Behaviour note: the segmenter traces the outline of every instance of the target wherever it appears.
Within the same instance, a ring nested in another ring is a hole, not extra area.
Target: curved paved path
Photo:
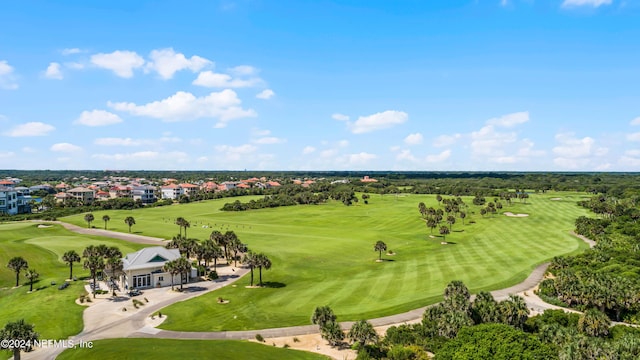
[[[258,333],[266,338],[283,337],[318,333],[318,326],[310,325],[242,331],[194,332],[186,332],[162,330],[145,325],[145,321],[150,315],[167,306],[179,301],[183,301],[230,284],[247,273],[249,269],[239,269],[235,276],[227,278],[204,290],[178,298],[172,297],[144,307],[132,315],[102,324],[98,321],[99,326],[91,326],[96,324],[96,318],[92,318],[91,313],[98,313],[104,322],[104,315],[98,311],[85,311],[83,318],[85,327],[81,333],[69,338],[77,342],[109,338],[139,337],[144,338],[203,339],[229,339],[240,340],[253,339]],[[85,228],[63,222],[55,221],[70,231],[82,234],[96,235],[115,238],[128,241],[146,244],[162,245],[165,240],[157,238],[98,229]],[[543,263],[535,268],[529,276],[522,282],[511,287],[490,292],[496,300],[506,299],[509,295],[527,292],[534,289],[544,277],[550,263]],[[376,327],[391,326],[420,321],[425,310],[431,305],[412,310],[407,312],[368,320]],[[559,309],[559,307],[546,303],[536,296],[532,294],[525,293],[524,299],[528,307],[536,311],[543,311],[547,309]],[[65,349],[59,348],[49,348],[22,355],[24,359],[53,359]],[[592,248],[596,243],[572,232],[571,234],[587,242]],[[342,329],[349,329],[354,322],[341,322]]]

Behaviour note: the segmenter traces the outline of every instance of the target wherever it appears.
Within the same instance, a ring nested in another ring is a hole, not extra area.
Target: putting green
[[[135,359],[142,360],[147,359],[151,360],[174,359],[199,359],[214,358],[220,360],[231,360],[246,359],[277,360],[281,359],[296,360],[320,360],[328,358],[314,353],[263,345],[244,341],[216,340],[181,340],[148,338],[146,339],[113,339],[93,341],[93,348],[69,349],[56,358],[62,360],[95,358],[106,359]]]
[[[576,201],[586,195],[571,193],[554,193],[542,195],[532,194],[526,204],[517,201],[500,211],[529,214],[529,217],[508,217],[501,214],[482,217],[470,198],[463,198],[469,206],[464,226],[459,218],[442,246],[440,235],[431,237],[418,211],[419,201],[438,208],[434,195],[371,196],[368,206],[361,203],[348,207],[336,202],[315,206],[297,206],[239,212],[222,212],[218,210],[224,203],[235,199],[224,199],[193,204],[126,211],[94,212],[96,220],[108,213],[116,230],[127,231],[122,219],[132,215],[136,220],[135,230],[145,235],[169,238],[179,231],[172,218],[183,217],[190,221],[189,237],[205,239],[213,229],[234,231],[252,250],[266,253],[273,261],[273,269],[262,272],[268,288],[248,289],[249,276],[238,282],[236,287],[228,287],[185,302],[175,304],[162,311],[169,316],[161,328],[173,330],[204,331],[257,329],[308,324],[311,312],[317,305],[330,305],[341,320],[368,319],[402,312],[437,302],[445,285],[455,278],[464,281],[473,292],[503,288],[522,281],[535,266],[555,256],[583,250],[587,245],[568,234],[578,216],[587,215],[587,211],[577,206]],[[372,249],[377,240],[383,240],[395,254],[381,263],[375,261],[379,254]],[[80,214],[63,220],[86,226]],[[218,295],[231,302],[223,306],[216,303]],[[562,201],[550,201],[560,196]]]
[[[33,223],[23,222],[17,223],[0,224],[0,306],[0,328],[8,321],[15,321],[22,318],[35,325],[35,329],[43,339],[60,339],[76,334],[82,330],[82,313],[84,307],[76,304],[75,299],[85,292],[82,281],[73,282],[66,290],[58,290],[58,286],[69,276],[69,267],[61,259],[65,251],[74,250],[80,254],[87,245],[105,244],[109,246],[118,246],[124,253],[135,251],[144,246],[113,239],[74,234],[58,225],[43,228]],[[15,273],[6,267],[9,260],[17,255],[27,260],[29,267],[34,269],[41,275],[33,286],[34,292],[28,294],[29,286],[22,270],[20,277],[20,287],[15,288]],[[81,264],[74,263],[74,275],[81,279],[89,275],[88,271],[83,269]],[[57,285],[50,285],[53,281]]]

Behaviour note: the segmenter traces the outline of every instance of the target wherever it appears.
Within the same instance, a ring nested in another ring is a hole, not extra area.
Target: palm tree
[[[379,261],[382,261],[381,256],[382,251],[386,251],[387,249],[387,245],[382,241],[377,241],[375,245],[374,246],[374,251],[378,251],[379,253]]]
[[[203,242],[204,254],[203,258],[205,261],[205,266],[208,266],[209,261],[214,260],[214,271],[216,271],[217,265],[217,259],[222,256],[222,250],[212,239],[208,239]]]
[[[332,321],[325,324],[321,329],[321,337],[328,341],[331,346],[336,346],[341,343],[344,338],[344,333],[339,325],[336,321]]]
[[[183,229],[184,227],[184,233],[185,239],[187,236],[187,228],[191,227],[190,226],[190,222],[185,219],[184,220],[182,224]]]
[[[128,225],[129,233],[131,233],[131,227],[136,224],[135,219],[131,216],[129,216],[124,219],[124,222]]]
[[[183,225],[186,220],[182,217],[177,217],[175,221],[175,224],[179,226],[179,235],[182,236],[182,229]]]
[[[227,257],[227,237],[219,231],[215,230],[210,234],[210,239],[214,241],[219,247],[223,247],[224,249],[224,254],[226,259]]]
[[[83,265],[85,269],[89,269],[93,280],[93,287],[92,291],[94,299],[96,296],[96,285],[95,287],[96,281],[97,273],[105,268],[104,260],[101,256],[97,255],[89,255],[85,260]]]
[[[268,270],[271,268],[272,264],[271,260],[264,254],[261,253],[256,255],[256,266],[258,267],[259,271],[259,286],[261,287],[263,286],[262,275],[262,269]]]
[[[174,261],[169,261],[165,263],[163,267],[163,271],[169,273],[171,276],[171,289],[174,290],[174,276],[180,273],[180,272],[176,265],[176,260],[172,260]]]
[[[117,272],[122,272],[123,266],[122,259],[123,255],[120,250],[116,246],[112,246],[104,252],[103,256],[106,261],[106,266],[111,272],[112,279],[115,279]]]
[[[19,286],[19,275],[21,271],[26,269],[28,268],[28,264],[26,260],[25,260],[21,257],[13,257],[8,263],[7,267],[13,270],[16,274],[16,287]]]
[[[529,313],[529,309],[527,308],[526,303],[521,297],[514,295],[510,295],[508,299],[503,301],[499,303],[499,309],[501,313],[503,323],[522,329],[525,323],[528,318]]]
[[[487,210],[485,208],[481,208],[480,210],[480,214],[484,217],[484,215],[488,214],[487,213]]]
[[[361,320],[354,323],[349,332],[348,337],[351,341],[359,343],[360,347],[361,348],[368,343],[373,342],[377,342],[378,336],[372,324],[365,320]]]
[[[180,289],[182,292],[183,288],[183,283],[185,278],[187,277],[191,270],[191,264],[188,259],[184,257],[181,257],[173,261],[177,262],[175,266],[177,270],[180,275]]]
[[[37,273],[36,270],[32,269],[28,269],[25,274],[25,276],[29,281],[30,286],[30,290],[28,291],[32,292],[33,288],[33,282],[35,282],[38,278],[40,274]]]
[[[247,252],[242,259],[242,263],[249,267],[251,275],[250,278],[250,286],[253,286],[254,276],[253,270],[257,265],[257,259],[256,254],[251,251]]]
[[[464,221],[466,217],[466,213],[464,212],[459,212],[459,216],[462,220],[464,226]]]
[[[436,199],[438,203],[439,206],[441,202],[442,202],[443,198],[439,193],[436,197]]]
[[[433,217],[429,217],[427,220],[426,224],[430,229],[430,234],[432,234],[434,228],[435,229],[437,227],[437,223],[435,219]]]
[[[73,263],[76,262],[80,262],[81,258],[78,253],[73,250],[71,250],[64,253],[62,258],[65,263],[69,264],[69,268],[70,272],[69,279],[73,279],[73,274],[72,276],[73,268]]]
[[[34,325],[25,323],[24,319],[19,320],[14,322],[8,322],[3,329],[0,329],[0,338],[4,344],[6,339],[12,347],[8,347],[8,350],[12,351],[14,360],[20,360],[20,351],[30,351],[32,347],[31,344],[39,339],[39,334],[34,331]]]
[[[95,219],[93,214],[91,213],[89,213],[84,216],[84,220],[87,222],[88,226],[88,228],[90,228],[91,222]]]
[[[419,210],[420,213],[423,218],[426,216],[427,212],[427,208],[424,202],[420,202],[418,206]]]
[[[443,240],[446,241],[446,235],[450,233],[450,229],[449,228],[445,226],[441,226],[439,230],[439,233],[443,236]]]
[[[328,306],[320,306],[316,307],[312,315],[311,319],[311,323],[319,325],[320,328],[324,327],[328,322],[334,322],[337,318],[332,309]]]
[[[102,221],[103,220],[105,225],[104,226],[105,231],[107,228],[107,224],[110,220],[110,216],[109,215],[105,215],[102,217]]]
[[[237,254],[240,253],[238,252],[243,253],[247,251],[247,246],[240,241],[237,237],[236,237],[231,240],[230,246],[230,250],[233,252],[234,266],[238,267],[237,266],[237,262],[238,258]]]
[[[225,240],[224,241],[225,256],[228,263],[229,254],[228,249],[231,245],[233,242],[238,240],[237,235],[232,231],[226,231],[224,235]]]
[[[500,322],[500,316],[499,316],[497,303],[490,292],[483,291],[478,293],[475,299],[471,305],[471,309],[472,317],[475,323],[475,324]]]
[[[447,217],[447,222],[450,226],[450,230],[452,230],[452,226],[456,221],[454,216],[450,215],[448,216]]]

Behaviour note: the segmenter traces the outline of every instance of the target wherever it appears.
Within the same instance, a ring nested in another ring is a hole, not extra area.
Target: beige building
[[[181,256],[178,249],[166,249],[165,247],[158,246],[152,247],[144,248],[134,253],[127,254],[123,259],[123,274],[121,277],[121,284],[124,284],[126,289],[172,286],[171,274],[164,272],[163,267],[166,262],[180,258]],[[188,282],[190,277],[196,276],[195,269],[192,269],[192,273],[182,280],[184,283]],[[176,285],[180,285],[180,275],[175,275],[172,282]]]

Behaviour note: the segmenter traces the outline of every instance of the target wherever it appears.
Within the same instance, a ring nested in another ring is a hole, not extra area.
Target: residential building
[[[117,186],[114,186],[109,189],[109,193],[111,198],[132,198],[132,188],[128,186],[119,185],[115,185]]]
[[[190,196],[194,195],[195,193],[199,191],[200,187],[197,185],[192,184],[188,183],[183,183],[178,186],[182,187],[183,191],[185,195]]]
[[[95,194],[94,190],[82,187],[75,187],[77,188],[70,189],[66,192],[68,195],[72,197],[81,201],[84,205],[88,205],[92,204],[95,199]]]
[[[378,180],[374,178],[370,178],[369,176],[365,176],[359,181],[364,182],[377,182]]]
[[[156,202],[157,199],[155,194],[156,188],[155,186],[147,185],[141,185],[137,186],[132,186],[132,195],[134,200],[140,200],[144,204],[150,204]]]
[[[127,289],[156,287],[171,286],[172,280],[172,275],[163,270],[165,263],[175,260],[181,257],[178,249],[166,249],[165,247],[158,246],[144,248],[134,253],[127,254],[123,259],[123,274],[120,279],[121,284],[124,284]],[[183,277],[183,282],[188,282],[191,277],[197,276],[196,269],[192,268],[191,273]],[[180,284],[180,276],[177,275],[173,277],[173,284]]]
[[[14,215],[18,213],[18,195],[16,190],[10,187],[4,186],[0,186],[0,213],[2,213],[10,215]]]
[[[184,189],[179,185],[174,184],[170,184],[161,187],[161,195],[162,199],[170,199],[175,200],[179,198],[180,196],[184,194]]]

